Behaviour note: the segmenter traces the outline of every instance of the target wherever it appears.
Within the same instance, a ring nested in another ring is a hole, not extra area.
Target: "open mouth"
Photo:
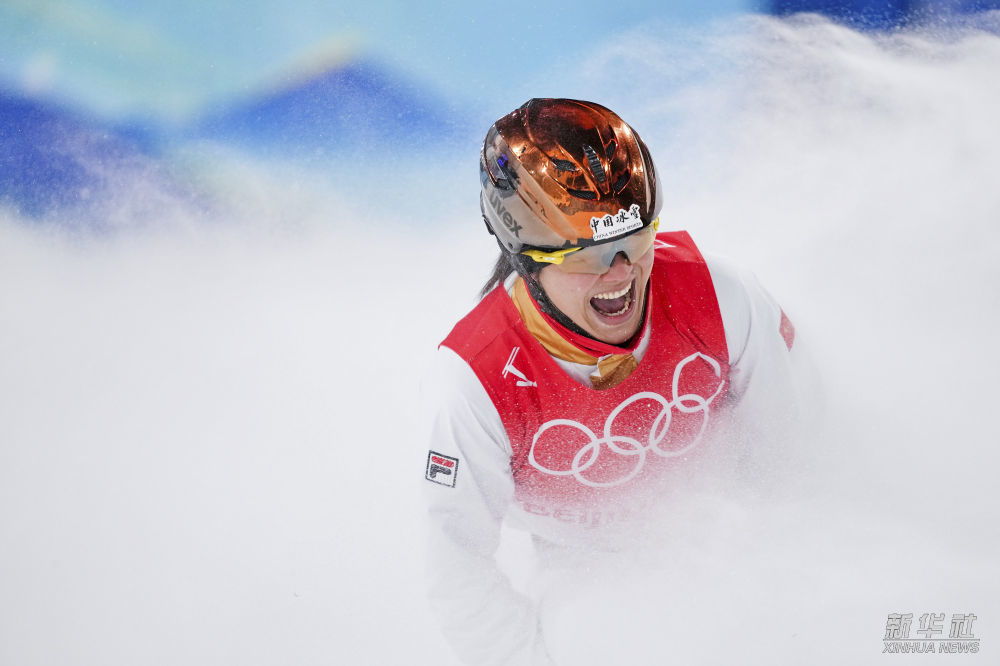
[[[612,318],[622,317],[628,314],[632,308],[635,301],[635,279],[628,286],[618,291],[601,293],[596,295],[590,299],[590,304],[601,316]]]

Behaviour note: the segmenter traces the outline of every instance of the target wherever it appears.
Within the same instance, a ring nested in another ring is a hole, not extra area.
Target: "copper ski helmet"
[[[594,245],[621,237],[652,224],[659,212],[658,178],[650,153],[639,135],[615,113],[597,103],[566,99],[535,99],[496,121],[487,132],[480,158],[481,207],[488,226],[506,252],[517,253],[529,248],[559,248]]]

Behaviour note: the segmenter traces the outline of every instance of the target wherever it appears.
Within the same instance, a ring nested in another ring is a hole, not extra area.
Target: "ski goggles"
[[[653,246],[660,219],[656,217],[651,224],[621,239],[584,247],[579,246],[561,249],[524,249],[520,253],[539,263],[558,265],[564,271],[572,273],[584,273],[601,274],[606,272],[619,253],[624,253],[629,261],[633,262],[647,253]]]

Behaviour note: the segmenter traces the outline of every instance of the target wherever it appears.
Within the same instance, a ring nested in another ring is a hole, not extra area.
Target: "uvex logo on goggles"
[[[559,249],[532,249],[524,250],[519,253],[527,256],[536,262],[559,265],[563,271],[581,273],[604,273],[610,266],[618,254],[624,252],[630,262],[644,255],[652,247],[660,220],[656,217],[652,223],[643,229],[617,240],[586,247],[574,247]]]

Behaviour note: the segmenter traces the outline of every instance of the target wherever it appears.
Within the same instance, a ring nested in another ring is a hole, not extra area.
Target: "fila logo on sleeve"
[[[459,461],[458,458],[447,456],[431,450],[428,455],[425,476],[426,479],[435,483],[451,487],[455,487],[456,483],[457,470]]]

